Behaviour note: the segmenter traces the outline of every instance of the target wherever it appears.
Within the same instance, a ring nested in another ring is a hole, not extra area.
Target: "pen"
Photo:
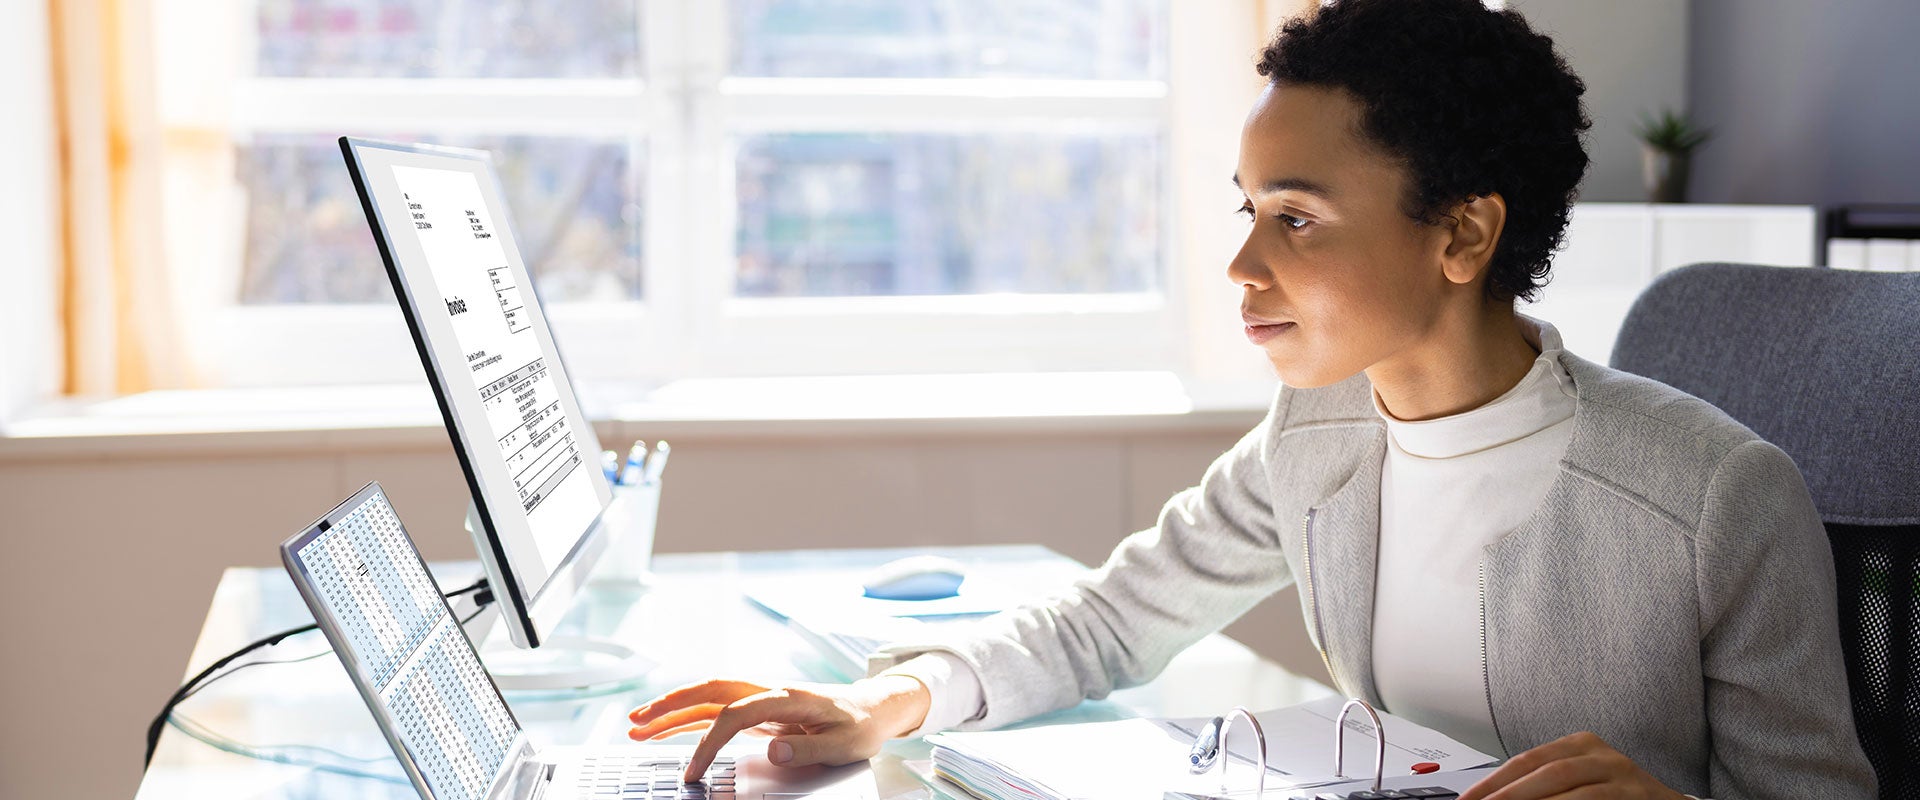
[[[630,449],[623,469],[620,474],[619,484],[636,485],[641,482],[645,462],[647,458],[647,449],[644,440],[634,442]]]
[[[645,466],[646,483],[650,484],[657,483],[660,479],[670,455],[671,448],[666,441],[657,442],[651,457],[647,459]]]
[[[603,472],[610,483],[618,484],[620,476],[618,455],[613,450],[605,450],[602,455],[601,464]]]
[[[1219,754],[1219,734],[1225,719],[1216,715],[1196,734],[1195,741],[1189,754],[1190,770],[1196,774],[1205,772],[1214,764]]]

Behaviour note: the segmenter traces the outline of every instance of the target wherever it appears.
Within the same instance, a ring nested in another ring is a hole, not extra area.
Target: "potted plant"
[[[1685,202],[1692,151],[1711,138],[1711,130],[1695,126],[1684,117],[1670,109],[1663,109],[1659,115],[1642,119],[1637,132],[1643,143],[1643,180],[1650,202],[1661,203]]]

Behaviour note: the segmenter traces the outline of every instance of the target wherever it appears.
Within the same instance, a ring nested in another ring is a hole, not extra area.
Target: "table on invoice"
[[[560,632],[608,637],[634,643],[661,665],[637,682],[594,693],[508,693],[509,706],[541,745],[627,743],[626,711],[670,688],[715,676],[770,682],[842,680],[796,633],[745,599],[741,592],[757,576],[807,570],[839,571],[878,564],[909,554],[937,552],[970,564],[970,571],[1018,581],[1023,574],[1057,575],[1061,556],[1035,545],[926,549],[844,550],[656,555],[646,584],[597,580],[562,622]],[[261,658],[311,660],[244,669],[185,702],[177,713],[218,736],[290,757],[303,764],[275,763],[224,751],[168,726],[136,798],[413,798],[414,790],[404,783],[321,771],[305,764],[315,760],[398,777],[399,767],[341,666],[316,632],[295,637]],[[1208,716],[1238,705],[1261,709],[1293,705],[1333,693],[1319,682],[1291,674],[1224,635],[1214,634],[1179,655],[1155,681],[1031,721],[1040,724],[1154,716]],[[272,632],[312,621],[283,569],[229,568],[221,579],[183,680],[227,652]],[[922,778],[930,749],[923,741],[893,741],[872,762],[881,797],[891,800],[968,797],[954,786]],[[473,562],[432,565],[445,590],[466,585],[480,570]]]

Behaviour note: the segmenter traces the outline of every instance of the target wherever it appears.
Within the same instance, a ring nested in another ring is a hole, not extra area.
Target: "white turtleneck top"
[[[1479,570],[1483,549],[1518,527],[1544,500],[1570,441],[1577,396],[1561,356],[1560,336],[1550,325],[1522,318],[1526,335],[1540,352],[1529,372],[1511,389],[1488,404],[1451,416],[1415,422],[1396,419],[1375,394],[1375,410],[1386,423],[1390,439],[1383,467],[1373,629],[1373,673],[1379,697],[1391,713],[1445,733],[1480,751],[1501,755],[1486,695],[1482,654]]]

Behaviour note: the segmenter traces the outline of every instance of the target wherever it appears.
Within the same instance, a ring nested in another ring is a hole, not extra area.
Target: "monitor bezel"
[[[609,498],[532,596],[527,597],[497,528],[477,470],[468,451],[461,421],[454,411],[441,366],[428,343],[420,319],[421,307],[403,276],[389,239],[392,230],[372,197],[358,150],[364,148],[455,158],[480,164],[496,195],[504,200],[504,191],[489,151],[416,143],[402,143],[343,136],[338,141],[391,284],[400,305],[467,484],[478,529],[471,531],[497,600],[507,612],[502,615],[509,637],[517,647],[538,648],[564,617],[608,543],[603,523],[615,493],[592,460],[601,447],[589,420],[581,433],[588,452],[588,478],[598,484],[595,493]],[[572,393],[571,376],[549,324],[548,335],[563,374],[569,376],[566,390]],[[542,310],[541,322],[546,323],[545,308],[529,270],[526,292]],[[517,231],[509,208],[492,209],[507,230]]]

